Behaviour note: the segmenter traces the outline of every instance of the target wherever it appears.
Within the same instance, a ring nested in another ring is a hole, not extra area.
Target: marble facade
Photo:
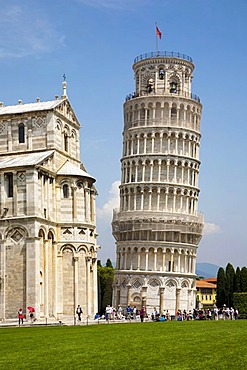
[[[24,104],[20,101],[15,106],[5,106],[0,102],[0,282],[0,320],[16,318],[18,309],[22,307],[25,313],[28,306],[34,306],[36,318],[51,318],[58,319],[75,315],[75,309],[79,303],[85,315],[92,316],[97,310],[97,256],[95,208],[95,178],[87,173],[80,159],[80,138],[79,133],[80,125],[66,94],[66,84],[64,80],[62,97],[51,101],[41,102],[38,97],[35,103]]]

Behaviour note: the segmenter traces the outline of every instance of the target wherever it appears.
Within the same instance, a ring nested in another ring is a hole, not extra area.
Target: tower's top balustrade
[[[134,59],[134,63],[136,63],[143,60],[151,58],[166,57],[170,57],[175,58],[182,59],[189,62],[193,63],[193,62],[192,58],[184,54],[178,52],[162,51],[154,51],[156,52],[151,52],[142,54],[138,56]]]
[[[191,57],[181,53],[165,51],[156,51],[139,55],[135,58],[133,68],[135,81],[135,92],[127,96],[126,101],[134,98],[147,97],[152,100],[155,96],[159,98],[162,97],[167,100],[168,98],[176,99],[177,97],[182,98],[192,99],[200,104],[200,98],[192,93],[192,84],[194,65]]]

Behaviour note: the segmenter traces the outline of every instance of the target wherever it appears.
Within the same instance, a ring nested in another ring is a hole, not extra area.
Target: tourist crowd
[[[141,314],[143,310],[142,308],[139,312],[136,307],[135,305],[132,309],[129,305],[125,310],[119,305],[116,310],[116,308],[109,305],[108,304],[105,310],[105,314],[101,315],[100,315],[97,313],[96,312],[95,319],[106,319],[107,321],[110,320],[125,320],[125,319],[129,320],[133,319],[136,320],[137,316],[140,317],[140,312]],[[143,314],[144,316],[144,311]]]
[[[224,305],[221,309],[216,307],[211,309],[195,309],[192,311],[187,312],[184,310],[185,311],[178,310],[177,315],[177,320],[181,321],[184,320],[237,320],[238,318],[238,310],[233,308],[229,308]]]
[[[165,321],[176,320],[180,321],[199,320],[238,320],[238,310],[233,308],[229,308],[224,305],[222,308],[195,309],[187,311],[185,310],[178,310],[175,315],[171,315],[168,310],[164,310],[161,314],[154,306],[152,313],[147,315],[143,306],[139,311],[136,306],[132,307],[128,306],[124,310],[120,305],[116,308],[108,304],[103,315],[96,313],[94,319],[98,320],[102,319],[107,321],[112,320],[139,320],[143,321],[144,317],[145,317],[153,321]]]

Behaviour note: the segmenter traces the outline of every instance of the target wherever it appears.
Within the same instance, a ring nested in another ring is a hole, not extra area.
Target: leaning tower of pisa
[[[183,54],[172,52],[154,52],[138,56],[134,61],[135,92],[127,96],[124,109],[123,152],[121,162],[120,209],[114,210],[112,225],[113,235],[116,241],[116,266],[113,291],[113,305],[144,307],[149,314],[155,306],[161,313],[167,309],[172,316],[179,309],[189,311],[195,307],[196,299],[195,273],[197,248],[202,235],[203,225],[203,216],[198,211],[198,200],[199,192],[198,181],[200,162],[199,158],[200,138],[200,123],[202,108],[199,97],[191,93],[191,88],[194,66],[191,58]]]

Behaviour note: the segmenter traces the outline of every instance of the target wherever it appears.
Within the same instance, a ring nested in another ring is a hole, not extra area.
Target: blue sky
[[[132,0],[69,0],[17,1],[1,2],[0,39],[0,100],[6,105],[16,104],[19,98],[23,103],[34,102],[37,96],[44,102],[62,94],[62,77],[65,72],[67,78],[69,99],[81,124],[81,158],[88,172],[97,178],[97,218],[98,242],[102,247],[98,257],[104,262],[108,256],[115,261],[115,243],[111,233],[111,222],[112,208],[118,205],[118,186],[120,178],[120,159],[122,154],[123,104],[126,95],[134,90],[132,63],[137,55],[155,50],[155,21],[163,35],[158,49],[183,53],[192,57],[195,67],[192,91],[201,98],[203,106],[201,152],[200,189],[199,209],[205,214],[205,233],[199,247],[197,261],[213,263],[225,267],[229,261],[236,267],[247,266],[247,245],[245,233],[247,226],[247,197],[246,193],[247,173],[247,127],[246,69],[247,65],[247,0],[241,0]]]

